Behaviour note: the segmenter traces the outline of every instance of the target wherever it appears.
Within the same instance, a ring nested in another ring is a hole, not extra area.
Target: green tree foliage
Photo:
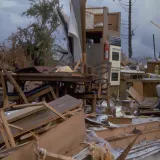
[[[18,43],[22,45],[26,49],[28,54],[31,55],[32,58],[35,65],[44,65],[49,62],[46,61],[51,59],[53,54],[54,54],[54,38],[52,34],[57,28],[60,24],[56,9],[61,10],[62,8],[59,3],[59,0],[29,0],[31,5],[29,9],[25,10],[27,11],[23,13],[23,16],[27,16],[27,17],[32,19],[33,23],[28,27],[23,29],[22,28],[18,28],[19,32],[19,36],[17,37]]]

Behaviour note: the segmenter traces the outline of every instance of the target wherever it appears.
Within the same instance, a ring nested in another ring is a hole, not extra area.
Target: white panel
[[[111,74],[110,78],[111,76],[110,80],[111,86],[115,86],[120,85],[120,69],[118,68],[112,68],[111,70]]]
[[[121,47],[115,46],[110,45],[110,62],[112,62],[112,67],[116,67],[120,68],[121,56]]]

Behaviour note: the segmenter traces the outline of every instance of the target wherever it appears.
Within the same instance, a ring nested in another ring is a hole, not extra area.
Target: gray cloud
[[[152,24],[151,25],[150,20],[152,20],[160,24],[160,14],[159,8],[160,4],[160,0],[137,0],[133,7],[132,21],[133,23],[133,30],[138,24],[138,28],[135,31],[135,35],[133,38],[133,50],[134,56],[136,56],[153,55],[153,51],[152,34],[155,34],[156,44],[156,51],[159,52],[160,50],[160,46],[158,43],[160,39],[160,30]],[[1,35],[0,40],[3,40],[8,37],[11,33],[16,31],[17,26],[21,26],[21,27],[25,26],[29,23],[29,19],[25,18],[26,17],[21,18],[21,13],[26,10],[29,6],[29,4],[27,0],[1,0],[0,3],[0,33]],[[114,3],[113,0],[88,0],[87,5],[92,7],[108,6],[110,12],[121,12],[122,14],[122,19],[127,20],[128,16],[128,13]],[[70,11],[69,10],[69,0],[60,0],[61,4],[63,4],[64,10],[67,15],[69,15]],[[122,46],[123,50],[127,53],[127,48],[128,40],[122,37]],[[122,34],[127,35],[127,30],[123,28],[122,29]],[[123,0],[127,2],[129,0]]]

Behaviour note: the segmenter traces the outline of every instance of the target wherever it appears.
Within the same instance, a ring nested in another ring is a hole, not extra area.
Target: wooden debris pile
[[[33,149],[33,145],[35,145],[35,135],[38,136],[38,143],[40,148],[43,148],[47,151],[45,156],[49,157],[56,156],[56,154],[61,154],[65,156],[71,156],[77,153],[82,149],[83,149],[83,145],[79,145],[85,140],[85,131],[84,114],[82,111],[82,104],[81,100],[78,100],[68,95],[67,95],[48,103],[44,102],[32,104],[16,105],[9,107],[5,107],[5,109],[1,109],[1,113],[0,142],[1,146],[0,157],[1,158],[8,156],[6,159],[10,159],[9,156],[12,159],[33,159],[36,155]],[[5,116],[5,111],[10,112],[10,114]],[[43,155],[42,151],[39,151],[41,156]],[[24,155],[28,155],[25,158]],[[15,111],[13,114],[11,112]],[[18,156],[19,158],[15,157]],[[74,133],[71,132],[74,131]]]

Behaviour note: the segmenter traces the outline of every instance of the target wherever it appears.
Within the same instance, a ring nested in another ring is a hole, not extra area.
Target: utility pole
[[[132,0],[129,0],[129,9],[128,13],[129,11],[128,18],[128,48],[129,58],[133,57],[132,56]]]
[[[153,42],[154,54],[154,58],[156,61],[156,56],[155,43],[155,38],[153,33]]]

